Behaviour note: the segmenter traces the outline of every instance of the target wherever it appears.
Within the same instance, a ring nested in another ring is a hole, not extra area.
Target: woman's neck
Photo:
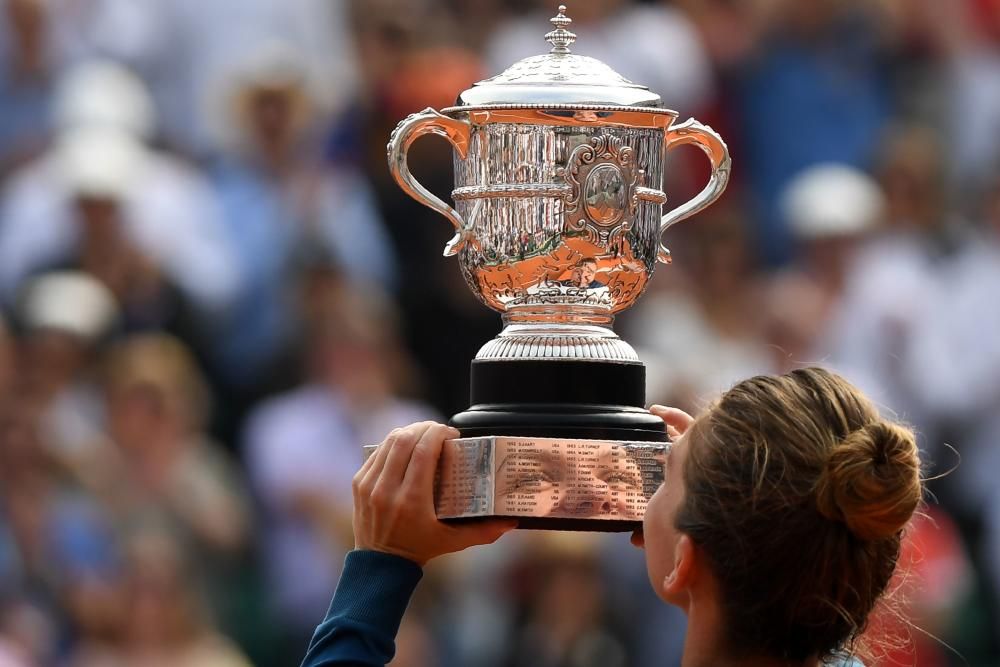
[[[688,608],[688,624],[681,667],[820,667],[819,661],[814,659],[798,662],[778,659],[762,658],[735,658],[726,652],[727,643],[723,636],[722,630],[724,626],[721,611],[717,603],[713,600],[702,599],[698,601],[694,595]]]

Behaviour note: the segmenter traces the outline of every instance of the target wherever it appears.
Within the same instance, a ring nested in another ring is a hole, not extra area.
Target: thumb
[[[487,543],[492,543],[496,541],[505,534],[516,529],[519,525],[517,519],[500,519],[482,523],[483,536],[489,539]]]
[[[503,535],[517,528],[518,522],[513,519],[498,519],[473,523],[461,526],[455,526],[454,530],[453,539],[459,549],[463,549],[467,547],[494,543]]]
[[[694,421],[694,417],[680,409],[658,405],[653,405],[648,410],[653,414],[661,418],[668,427],[672,427],[682,434],[687,430]]]

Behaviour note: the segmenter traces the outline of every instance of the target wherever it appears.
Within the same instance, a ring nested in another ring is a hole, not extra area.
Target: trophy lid
[[[544,37],[553,46],[549,53],[520,60],[498,75],[476,83],[459,95],[456,106],[514,105],[543,103],[584,105],[662,107],[661,98],[646,87],[633,83],[599,60],[571,53],[569,47],[577,38],[567,28],[573,21],[565,15],[566,7],[560,4],[557,16],[549,20],[556,27]]]

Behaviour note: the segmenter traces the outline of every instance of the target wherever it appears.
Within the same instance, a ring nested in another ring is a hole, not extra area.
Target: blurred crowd
[[[323,616],[351,539],[351,478],[361,462],[361,446],[408,422],[442,418],[466,408],[469,361],[501,324],[466,288],[456,262],[441,257],[449,225],[398,190],[385,167],[385,143],[394,125],[412,111],[448,106],[463,88],[549,46],[542,40],[556,3],[524,0],[0,0],[0,667],[297,666],[313,628]],[[569,3],[578,53],[593,56],[719,131],[731,147],[734,182],[717,206],[666,234],[676,262],[660,268],[647,294],[616,326],[648,366],[648,400],[696,411],[738,378],[816,363],[837,369],[918,430],[934,497],[909,534],[897,598],[912,626],[888,613],[873,625],[869,665],[1000,666],[1000,271],[1000,3],[996,0],[606,0]],[[684,619],[649,592],[642,556],[620,535],[522,532],[432,567],[401,631],[396,667],[644,667],[678,664]],[[414,175],[442,197],[453,188],[448,143],[426,139],[409,152]],[[672,203],[695,195],[708,177],[703,155],[686,149],[671,155],[666,186]]]

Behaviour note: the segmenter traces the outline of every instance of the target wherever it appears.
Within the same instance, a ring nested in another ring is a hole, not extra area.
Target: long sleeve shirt
[[[301,667],[384,667],[395,655],[395,638],[411,597],[423,574],[421,567],[404,558],[379,552],[356,550],[348,553],[338,586],[326,617],[317,628]],[[861,662],[849,656],[837,656],[824,663],[825,667],[865,667]]]
[[[379,552],[355,550],[347,555],[339,583],[326,617],[316,630],[301,667],[383,667],[393,658],[395,651],[395,638],[411,596],[422,576],[422,569],[417,564],[403,558]]]

